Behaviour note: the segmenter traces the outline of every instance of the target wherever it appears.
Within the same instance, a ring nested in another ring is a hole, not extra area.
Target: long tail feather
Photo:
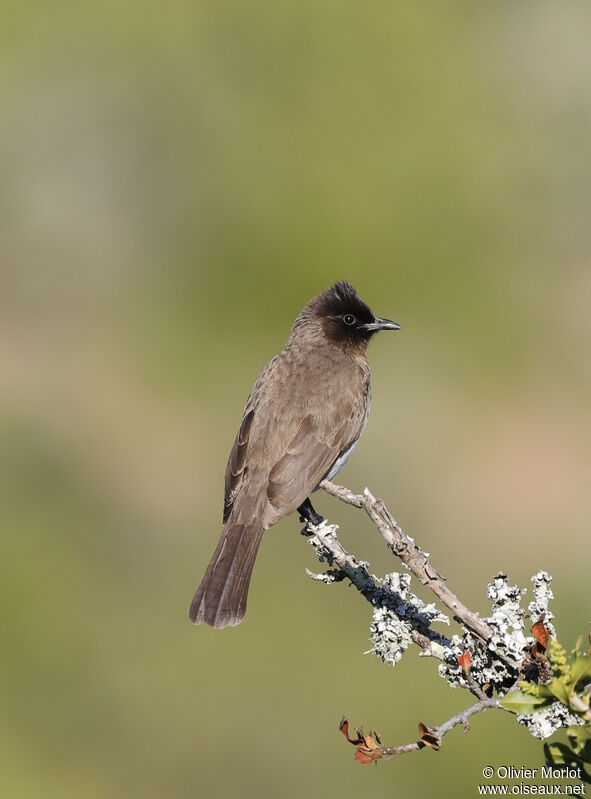
[[[205,623],[215,628],[238,625],[245,615],[249,585],[254,565],[263,533],[263,527],[255,522],[248,524],[232,524],[226,527],[189,609],[189,618],[195,624]]]

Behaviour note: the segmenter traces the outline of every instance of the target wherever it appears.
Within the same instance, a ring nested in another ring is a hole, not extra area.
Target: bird
[[[378,331],[402,329],[399,324],[388,319],[376,317],[349,282],[341,280],[310,300],[298,315],[284,349],[263,367],[250,392],[226,468],[222,535],[189,608],[189,618],[195,624],[205,623],[217,629],[239,624],[245,615],[250,579],[263,534],[280,520],[297,510],[306,526],[320,524],[324,519],[313,507],[310,496],[324,479],[332,480],[344,466],[356,445],[367,422],[371,400],[370,370],[366,352],[370,340]]]

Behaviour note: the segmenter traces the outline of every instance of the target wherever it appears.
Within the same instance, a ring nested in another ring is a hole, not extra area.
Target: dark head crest
[[[328,289],[310,301],[296,319],[293,330],[293,335],[301,335],[304,331],[315,339],[319,337],[349,351],[359,350],[364,352],[371,337],[379,330],[401,328],[398,324],[386,319],[376,318],[370,308],[359,296],[351,284],[345,281],[339,281]]]
[[[345,281],[338,281],[318,297],[318,310],[319,314],[327,317],[337,317],[347,315],[345,314],[353,315],[357,321],[363,324],[374,321],[374,316],[371,310],[365,302],[361,299],[352,285]]]

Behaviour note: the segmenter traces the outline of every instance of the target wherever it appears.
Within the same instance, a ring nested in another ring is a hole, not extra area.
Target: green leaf
[[[577,762],[579,759],[575,753],[565,744],[561,743],[545,743],[543,748],[546,759],[552,766],[560,766]]]
[[[589,710],[589,700],[585,701],[583,697],[574,692],[569,695],[569,704],[570,708],[585,718]]]
[[[502,707],[511,712],[518,714],[530,713],[550,704],[550,697],[543,697],[533,696],[520,691],[513,691],[500,699],[500,703]]]
[[[591,679],[591,655],[579,655],[571,667],[570,676],[570,682],[573,687],[576,687],[577,683],[586,678]]]
[[[529,695],[536,697],[551,697],[552,695],[545,684],[538,684],[528,681],[522,680],[519,684],[522,692]]]
[[[587,725],[583,726],[572,726],[567,729],[567,735],[572,748],[578,754],[580,754],[587,743],[591,743],[591,725]]]
[[[538,690],[537,689],[536,695],[539,697],[544,697],[549,698],[553,696],[547,684],[540,684],[536,686]]]
[[[567,686],[563,680],[555,677],[546,685],[551,694],[562,703],[567,706],[569,706],[569,694]]]
[[[587,740],[582,748],[578,753],[579,758],[586,764],[591,764],[591,740]]]

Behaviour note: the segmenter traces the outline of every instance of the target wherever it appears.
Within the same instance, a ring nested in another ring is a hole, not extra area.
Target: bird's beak
[[[393,321],[383,318],[375,318],[373,322],[367,323],[362,327],[366,330],[374,332],[384,330],[398,330],[402,329],[401,325]]]

